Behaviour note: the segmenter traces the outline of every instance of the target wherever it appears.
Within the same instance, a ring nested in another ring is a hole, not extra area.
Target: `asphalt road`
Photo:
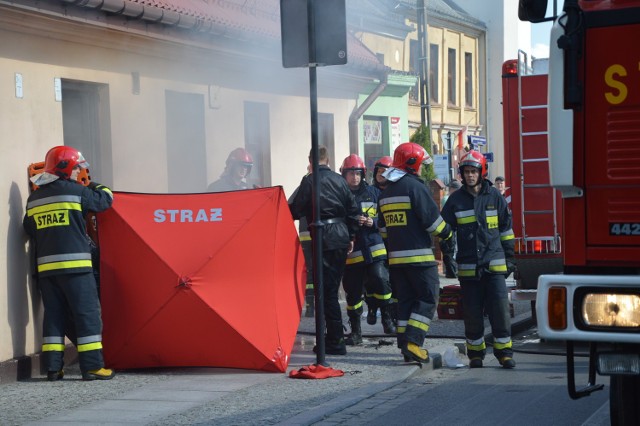
[[[605,389],[578,400],[571,400],[567,391],[565,356],[556,355],[564,350],[559,344],[540,343],[534,334],[514,339],[515,346],[519,350],[514,357],[519,365],[513,370],[502,369],[490,353],[485,360],[485,367],[481,369],[444,369],[428,371],[414,376],[398,385],[331,416],[316,424],[323,425],[345,424],[354,425],[472,425],[477,426],[488,425],[589,425],[594,426],[609,425],[608,378],[597,376],[597,383],[605,383]],[[585,385],[587,380],[587,358],[576,359],[577,385]]]

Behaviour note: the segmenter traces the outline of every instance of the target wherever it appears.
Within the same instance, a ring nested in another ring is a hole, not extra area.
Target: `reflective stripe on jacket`
[[[514,235],[511,222],[511,217],[505,198],[487,180],[483,180],[482,186],[479,194],[475,197],[467,191],[466,186],[450,195],[442,210],[442,218],[456,231],[457,239],[457,248],[458,278],[463,279],[472,279],[477,278],[479,269],[491,273],[503,274],[507,273],[506,258],[512,257],[514,253]]]
[[[43,276],[71,273],[92,272],[91,251],[86,229],[85,215],[90,211],[99,212],[107,209],[112,205],[113,195],[110,189],[102,185],[94,185],[90,188],[67,180],[59,179],[42,186],[31,194],[27,201],[26,212],[23,222],[24,229],[35,241],[37,272]]]
[[[380,196],[378,211],[378,226],[386,229],[387,236],[386,241],[390,268],[409,265],[424,266],[437,264],[432,249],[432,235],[442,238],[451,237],[451,230],[449,226],[440,215],[439,210],[424,182],[416,176],[407,174],[395,182],[390,183]]]
[[[355,237],[354,248],[353,252],[349,254],[346,263],[347,267],[361,263],[370,264],[375,261],[387,260],[387,251],[385,247],[383,239],[376,225],[378,217],[378,201],[380,194],[380,190],[362,181],[357,190],[352,190],[357,203],[360,207],[361,211],[361,215],[373,218],[373,227],[360,226]]]

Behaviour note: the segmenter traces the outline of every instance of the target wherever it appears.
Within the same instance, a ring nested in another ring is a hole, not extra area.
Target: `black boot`
[[[314,317],[315,315],[315,308],[314,310],[315,303],[314,296],[312,295],[307,295],[306,298],[306,306],[305,317]]]
[[[343,326],[341,321],[327,321],[327,334],[325,340],[325,353],[331,355],[346,355],[347,351],[346,350],[344,335]]]
[[[384,334],[396,334],[396,328],[393,322],[392,317],[390,311],[390,305],[386,305],[381,308],[381,321],[383,328]]]
[[[351,332],[350,336],[345,339],[345,344],[350,346],[354,346],[361,345],[363,341],[362,339],[362,335],[360,317],[349,318],[351,328]]]
[[[377,321],[377,308],[376,308],[369,306],[368,308],[367,319],[367,323],[370,325],[375,325]]]
[[[388,309],[392,319],[394,325],[397,327],[398,317],[398,303],[396,302],[392,302],[388,305]]]

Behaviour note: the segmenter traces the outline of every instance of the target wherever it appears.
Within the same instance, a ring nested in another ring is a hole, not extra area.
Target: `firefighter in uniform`
[[[358,345],[362,343],[361,318],[363,310],[363,294],[365,290],[370,299],[369,307],[376,310],[380,308],[382,315],[383,332],[387,334],[394,334],[396,330],[388,308],[391,300],[391,290],[389,282],[388,272],[385,266],[386,257],[386,248],[376,225],[377,219],[377,204],[380,192],[377,188],[368,185],[364,179],[366,168],[363,160],[354,153],[344,159],[340,170],[361,209],[361,213],[358,217],[359,230],[356,234],[353,251],[347,257],[343,280],[343,286],[346,295],[347,311],[351,328],[351,335],[346,341],[346,345]]]
[[[383,174],[390,182],[387,188],[382,192],[379,202],[379,226],[387,229],[387,247],[391,280],[396,288],[398,300],[398,314],[397,341],[405,360],[423,362],[428,360],[428,352],[422,348],[426,334],[437,307],[439,292],[438,266],[432,247],[432,235],[440,237],[444,241],[443,245],[450,244],[452,237],[451,229],[440,215],[438,207],[425,184],[419,177],[422,165],[433,162],[425,149],[417,144],[408,142],[400,145],[395,149],[392,166]]]
[[[373,180],[373,186],[382,191],[387,187],[388,181],[381,175],[392,165],[392,158],[389,156],[383,156],[374,163]],[[367,324],[374,325],[377,321],[377,309],[375,301],[370,294],[367,294],[365,300],[368,306],[367,317]],[[393,283],[391,281],[390,284],[392,295],[389,306],[389,310],[394,326],[397,326],[397,298]],[[379,232],[386,244],[386,228],[380,228]],[[388,270],[388,262],[385,262],[385,266]]]
[[[493,353],[503,368],[515,368],[510,332],[511,328],[508,295],[504,278],[513,270],[514,240],[510,214],[505,199],[486,177],[488,173],[486,159],[480,152],[471,150],[459,162],[459,172],[463,179],[463,188],[450,195],[442,211],[442,216],[456,231],[458,248],[456,258],[458,265],[458,277],[464,302],[464,320],[467,351],[471,368],[481,368],[486,351],[484,336],[484,312],[488,315],[494,338]]]
[[[253,164],[253,160],[250,154],[244,148],[235,148],[228,156],[224,170],[219,179],[208,186],[208,192],[219,192],[243,190],[249,189],[246,180],[250,174]]]
[[[114,377],[114,371],[104,368],[102,349],[102,324],[100,306],[92,265],[90,244],[86,232],[85,215],[89,212],[102,212],[112,205],[113,195],[110,189],[93,181],[86,187],[76,182],[80,168],[88,168],[88,163],[76,149],[64,146],[51,148],[46,156],[44,172],[33,177],[32,181],[40,187],[28,197],[23,226],[35,245],[37,278],[45,310],[43,324],[43,352],[49,382],[59,380],[64,377],[63,367],[65,320],[68,308],[72,313],[80,368],[84,380],[107,380]]]
[[[327,147],[319,146],[318,171],[320,182],[320,219],[323,224],[323,262],[322,267],[325,322],[326,324],[325,353],[335,355],[346,355],[346,349],[341,309],[338,298],[338,292],[346,261],[347,255],[353,250],[353,240],[358,229],[357,218],[360,214],[360,210],[346,182],[341,176],[330,169]],[[297,193],[289,205],[293,218],[298,219],[304,215],[309,223],[313,223],[312,190],[312,179],[317,177],[309,174],[302,179]],[[308,160],[311,162],[311,153]],[[312,228],[312,239],[314,234]]]

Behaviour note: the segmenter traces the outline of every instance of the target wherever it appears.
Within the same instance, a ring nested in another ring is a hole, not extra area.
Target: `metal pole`
[[[420,90],[419,94],[420,98],[421,114],[421,125],[426,127],[429,131],[429,141],[431,141],[431,112],[429,86],[429,52],[427,28],[427,11],[425,3],[426,0],[418,0],[417,5],[417,24],[419,51],[420,69]]]
[[[453,136],[451,131],[447,131],[447,142],[448,158],[449,178],[449,182],[456,178],[455,177],[452,164],[453,141]]]
[[[313,245],[313,268],[314,282],[316,341],[316,365],[328,366],[325,360],[324,310],[323,267],[323,253],[322,249],[323,229],[320,213],[320,190],[319,167],[318,124],[317,91],[317,80],[315,30],[314,7],[315,0],[307,0],[309,59],[310,99],[312,156],[312,188],[313,222],[310,226]]]

